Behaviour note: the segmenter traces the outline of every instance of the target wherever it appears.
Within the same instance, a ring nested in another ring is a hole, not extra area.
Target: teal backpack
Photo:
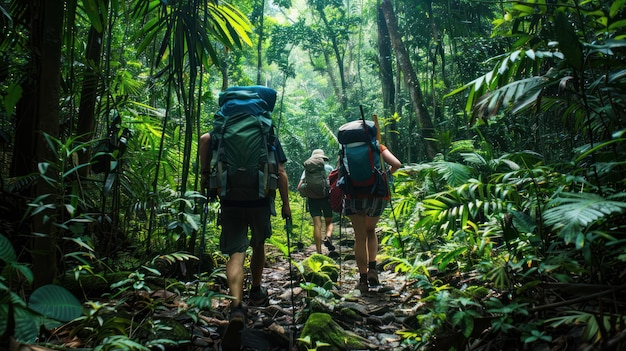
[[[377,130],[374,122],[361,119],[343,124],[339,129],[337,137],[341,147],[339,152],[340,158],[339,174],[340,178],[337,182],[338,185],[348,198],[357,195],[377,197],[386,197],[389,193],[389,188],[387,182],[386,174],[383,167],[380,145],[377,139]]]
[[[219,97],[220,110],[214,115],[213,128],[211,135],[212,144],[211,175],[209,179],[209,191],[214,191],[222,200],[239,201],[250,201],[264,198],[275,193],[278,182],[278,165],[276,157],[276,136],[271,114],[276,100],[276,91],[267,87],[257,86],[232,87],[221,93]]]

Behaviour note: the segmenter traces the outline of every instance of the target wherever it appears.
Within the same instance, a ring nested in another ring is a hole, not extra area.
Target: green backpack
[[[325,170],[325,160],[321,157],[311,157],[303,163],[305,171],[305,177],[299,189],[300,194],[304,197],[315,199],[328,198],[330,187]]]
[[[250,87],[232,87],[220,94],[219,103],[221,107],[214,117],[211,135],[212,142],[211,175],[209,181],[209,190],[215,191],[222,200],[242,201],[250,201],[264,198],[274,193],[278,183],[278,166],[275,149],[276,138],[271,115],[275,102],[276,92],[272,89],[259,86]]]

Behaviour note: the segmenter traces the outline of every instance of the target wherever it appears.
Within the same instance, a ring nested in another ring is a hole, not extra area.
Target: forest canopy
[[[338,156],[337,130],[342,124],[362,117],[379,121],[382,141],[404,164],[393,180],[392,201],[378,227],[384,269],[402,274],[422,308],[400,334],[402,349],[436,349],[435,340],[453,335],[457,349],[565,349],[569,340],[596,350],[625,349],[626,197],[624,176],[626,139],[626,1],[532,0],[528,1],[302,0],[80,0],[1,0],[0,5],[0,141],[2,194],[0,208],[0,343],[12,337],[25,344],[45,340],[42,332],[72,321],[86,330],[100,330],[80,346],[101,349],[110,340],[105,321],[120,322],[109,315],[97,317],[100,297],[115,300],[126,293],[148,291],[148,276],[167,276],[158,267],[190,264],[183,279],[201,281],[208,290],[189,294],[186,302],[201,309],[213,309],[211,287],[223,278],[223,257],[219,250],[219,229],[213,224],[219,206],[207,202],[200,183],[198,140],[211,127],[220,92],[231,86],[265,85],[279,92],[272,118],[285,151],[294,219],[307,213],[296,189],[304,161],[314,149],[322,148],[333,162]],[[125,325],[111,328],[124,348],[166,347]],[[283,232],[267,244],[289,253],[294,243]],[[87,277],[99,287],[87,292]],[[284,228],[280,218],[273,218],[274,228]],[[298,224],[308,233],[309,222]]]

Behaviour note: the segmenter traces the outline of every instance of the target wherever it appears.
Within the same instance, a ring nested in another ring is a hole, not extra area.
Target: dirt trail
[[[370,345],[365,349],[392,350],[401,350],[400,344],[401,338],[395,332],[408,328],[404,322],[414,319],[417,299],[407,287],[404,275],[387,270],[379,269],[379,278],[382,285],[364,294],[355,289],[358,275],[352,246],[354,242],[352,228],[342,228],[342,239],[340,243],[337,229],[334,235],[335,253],[331,253],[323,246],[323,254],[333,258],[340,266],[340,276],[333,290],[333,298],[317,300],[315,304],[308,303],[308,293],[300,287],[299,274],[293,274],[291,280],[289,274],[290,268],[289,261],[280,251],[271,245],[266,246],[268,262],[264,271],[263,285],[267,288],[270,298],[268,306],[264,307],[249,306],[247,328],[243,331],[242,350],[297,350],[297,339],[303,336],[301,332],[306,319],[301,317],[313,312],[327,312],[345,330],[351,331],[368,340]],[[220,337],[227,323],[225,315],[223,320],[217,322],[196,339],[195,346],[212,346],[207,349],[219,349]],[[300,262],[315,253],[315,246],[301,247],[297,236],[291,244],[301,248],[291,253],[293,261]],[[346,317],[346,308],[352,311]],[[298,271],[292,264],[291,271]],[[315,345],[308,345],[311,350]],[[290,288],[292,279],[294,286]],[[316,340],[314,335],[311,340]]]

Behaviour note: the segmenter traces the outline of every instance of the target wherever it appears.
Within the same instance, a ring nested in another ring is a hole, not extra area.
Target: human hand
[[[395,183],[394,182],[394,177],[392,171],[392,167],[388,167],[386,171],[386,173],[387,181],[391,184]]]
[[[282,218],[285,219],[290,219],[291,217],[291,211],[289,203],[285,202],[284,202],[282,206],[282,212],[281,210]]]

